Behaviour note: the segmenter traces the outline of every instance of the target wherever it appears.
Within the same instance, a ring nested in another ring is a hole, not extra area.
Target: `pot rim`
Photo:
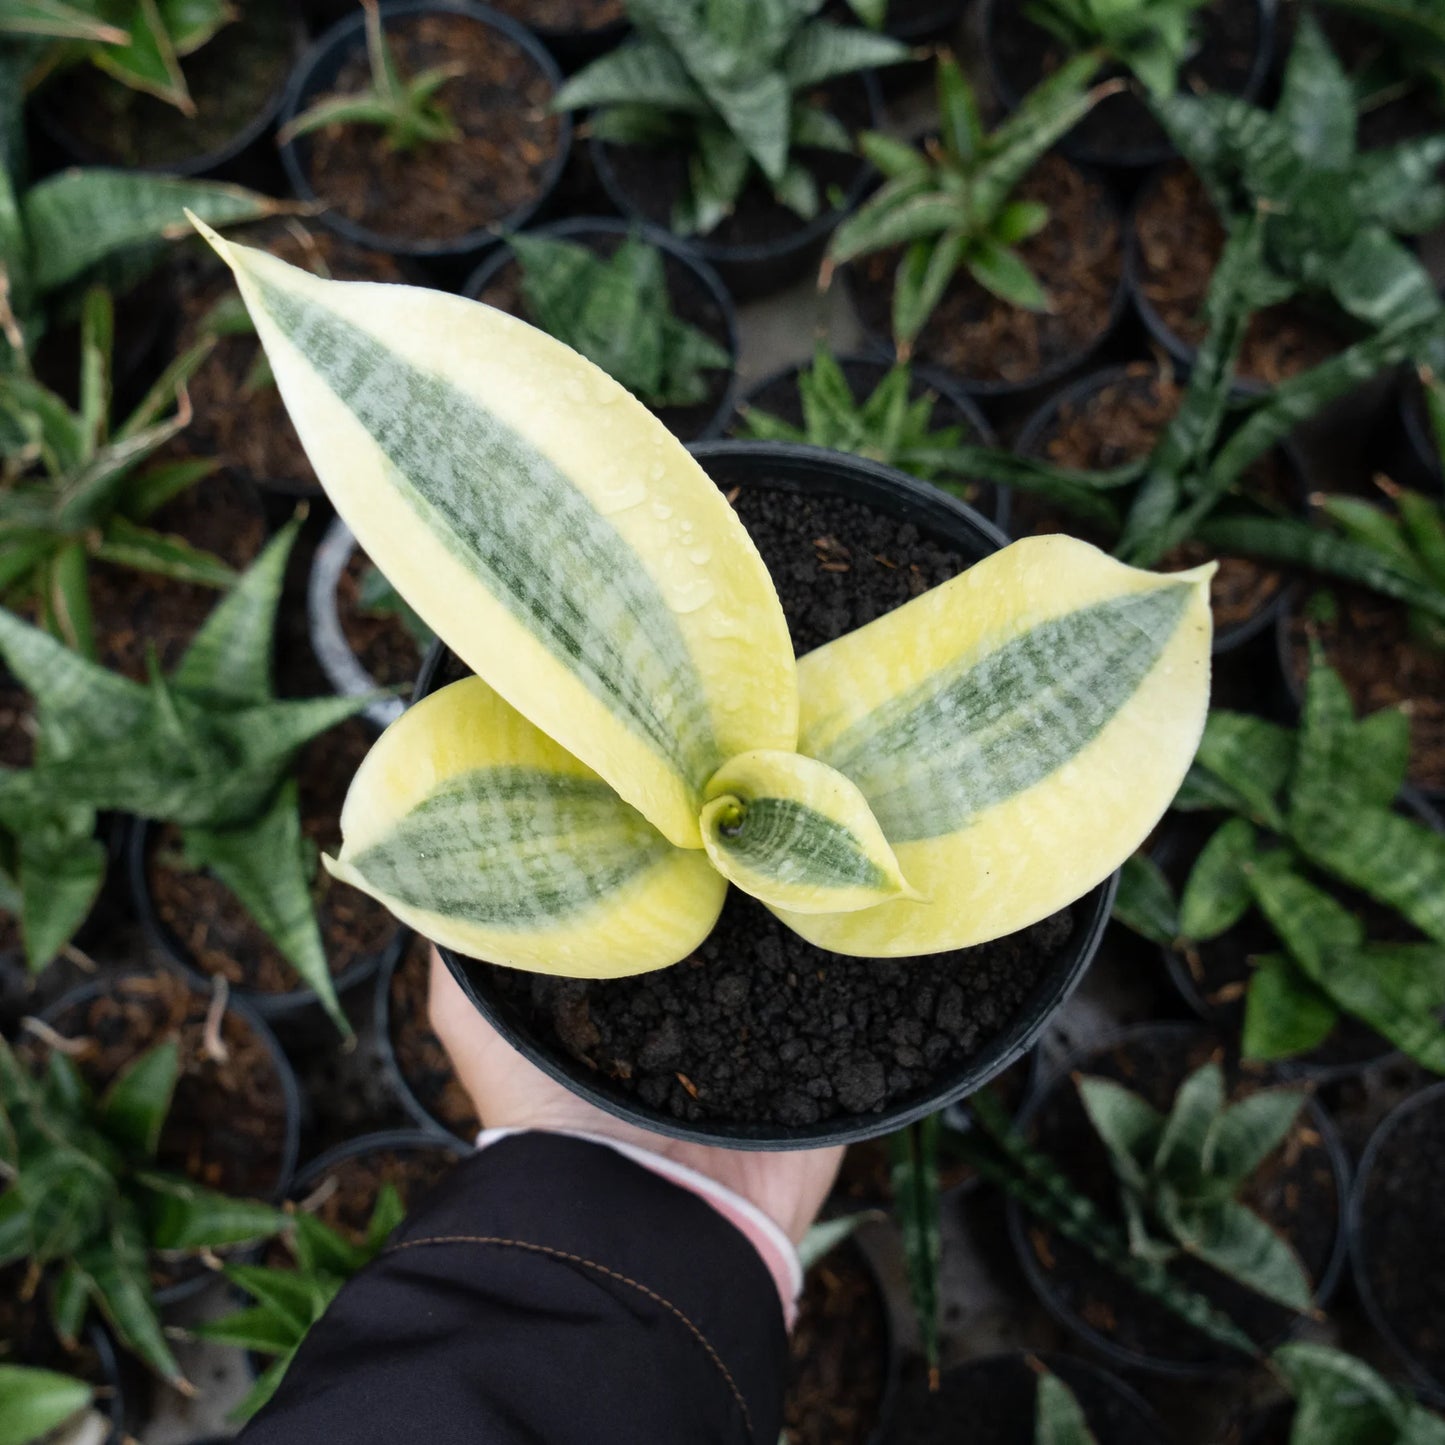
[[[296,1170],[288,1195],[293,1199],[303,1196],[330,1170],[342,1163],[370,1153],[386,1151],[402,1152],[427,1150],[449,1152],[457,1159],[468,1157],[474,1152],[474,1147],[450,1134],[439,1134],[429,1130],[396,1128],[374,1131],[354,1136],[319,1153]]]
[[[1211,1360],[1180,1361],[1147,1354],[1125,1347],[1098,1330],[1064,1304],[1044,1274],[1026,1236],[1023,1208],[1011,1197],[1006,1202],[1007,1225],[1014,1252],[1035,1295],[1054,1320],[1116,1367],[1138,1370],[1157,1377],[1180,1380],[1213,1378],[1252,1366],[1250,1357],[1221,1355]],[[1018,1114],[1017,1126],[1026,1129],[1047,1099],[1091,1058],[1146,1037],[1166,1035],[1213,1038],[1227,1046],[1226,1036],[1200,1022],[1171,1020],[1149,1022],[1117,1028],[1073,1050],[1041,1080]],[[1349,1244],[1347,1221],[1351,1187],[1349,1160],[1332,1118],[1310,1093],[1303,1108],[1321,1139],[1334,1177],[1336,1196],[1336,1226],[1330,1254],[1315,1288],[1315,1307],[1323,1307],[1331,1298],[1345,1269]],[[1299,1315],[1285,1329],[1279,1338],[1261,1347],[1261,1354],[1294,1334],[1307,1315]]]
[[[1052,971],[1036,986],[1033,998],[997,1037],[994,1050],[964,1064],[922,1096],[869,1115],[841,1115],[810,1126],[786,1126],[774,1123],[692,1123],[679,1120],[612,1090],[600,1088],[581,1067],[528,1039],[501,1008],[493,1006],[451,949],[439,948],[443,960],[475,1007],[513,1047],[565,1088],[615,1116],[664,1136],[726,1147],[763,1151],[798,1149],[859,1141],[887,1134],[974,1092],[1026,1054],[1080,982],[1096,952],[1109,921],[1118,874],[1113,872],[1074,902],[1079,925]],[[886,497],[923,530],[932,530],[973,551],[982,544],[996,551],[1008,542],[999,530],[949,495],[877,463],[817,448],[786,444],[714,441],[697,445],[691,452],[706,467],[710,461],[765,461],[793,473],[788,479],[777,478],[770,489],[850,495],[876,506]],[[429,693],[445,653],[440,645],[431,652],[418,680],[417,698]],[[852,485],[840,489],[840,475]]]
[[[495,243],[503,231],[521,228],[550,200],[557,187],[571,149],[574,128],[569,114],[555,114],[558,125],[557,148],[540,175],[537,193],[502,217],[454,237],[420,239],[385,235],[348,219],[326,203],[299,159],[294,138],[277,146],[291,191],[304,202],[319,208],[315,213],[321,222],[352,243],[396,256],[445,259],[476,253]],[[420,13],[447,12],[467,17],[500,33],[527,56],[544,75],[555,95],[563,80],[558,63],[530,30],[475,0],[389,0],[385,18],[392,20]],[[334,54],[354,45],[363,32],[365,16],[359,11],[339,20],[314,41],[295,65],[286,85],[279,117],[282,128],[295,119],[312,95],[315,75]]]

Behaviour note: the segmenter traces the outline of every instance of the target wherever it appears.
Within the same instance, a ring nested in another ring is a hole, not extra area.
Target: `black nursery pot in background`
[[[1035,1226],[1021,1206],[1010,1200],[1007,1218],[1015,1252],[1036,1295],[1055,1320],[1115,1366],[1177,1379],[1206,1378],[1250,1363],[1247,1356],[1229,1351],[1185,1323],[1049,1227]],[[1128,1029],[1072,1055],[1028,1100],[1017,1123],[1035,1145],[1053,1157],[1076,1187],[1110,1218],[1118,1216],[1118,1185],[1106,1151],[1088,1121],[1073,1081],[1077,1074],[1096,1074],[1119,1081],[1161,1110],[1167,1110],[1177,1088],[1194,1069],[1221,1053],[1231,1096],[1244,1078],[1270,1079],[1243,1073],[1221,1036],[1192,1024],[1150,1024]],[[1244,1199],[1290,1240],[1311,1278],[1318,1306],[1328,1302],[1344,1266],[1347,1242],[1345,1216],[1349,1186],[1348,1160],[1332,1121],[1313,1099],[1308,1099],[1290,1141],[1245,1186]],[[1187,1256],[1169,1265],[1183,1284],[1204,1295],[1265,1349],[1282,1341],[1299,1321],[1292,1312]]]
[[[911,368],[910,399],[915,401],[931,392],[936,398],[931,425],[933,431],[962,425],[966,442],[983,446],[996,445],[994,431],[976,403],[949,377],[925,368]],[[770,414],[796,427],[803,427],[804,417],[798,378],[812,363],[799,362],[777,371],[756,384],[741,401],[739,416],[749,408]],[[889,373],[892,364],[875,357],[855,356],[835,358],[856,400],[865,401]],[[961,499],[1004,531],[1008,531],[1009,497],[1007,490],[962,479],[968,493]]]
[[[535,228],[531,234],[582,245],[605,258],[613,254],[631,234],[661,251],[669,298],[678,318],[702,331],[731,356],[731,368],[708,370],[709,396],[699,404],[655,409],[655,415],[681,440],[688,443],[719,436],[733,409],[738,349],[736,313],[732,300],[715,271],[692,250],[659,227],[609,218],[572,218]],[[511,250],[504,243],[482,261],[463,287],[465,295],[531,321],[523,292],[520,272]]]
[[[460,140],[425,144],[407,153],[389,152],[382,132],[375,126],[329,127],[283,142],[280,153],[293,194],[320,209],[318,218],[354,244],[443,265],[472,261],[504,231],[521,228],[547,203],[561,175],[571,143],[571,119],[550,113],[550,102],[562,79],[557,64],[530,32],[507,17],[470,0],[398,0],[384,8],[385,35],[406,73],[452,62],[465,67],[462,75],[443,85],[436,95],[462,133]],[[325,95],[360,89],[369,83],[363,15],[359,10],[324,34],[301,60],[288,85],[280,119],[283,128]]]
[[[340,1233],[364,1237],[378,1190],[388,1183],[396,1189],[404,1206],[409,1210],[461,1159],[472,1153],[472,1145],[435,1132],[415,1130],[386,1130],[363,1135],[338,1145],[309,1161],[297,1172],[289,1196],[300,1204],[330,1182],[331,1190],[316,1209],[322,1220]]]
[[[1186,90],[1218,92],[1253,100],[1268,76],[1273,54],[1275,0],[1219,0],[1196,11],[1201,43],[1181,68],[1179,83]],[[1065,57],[1063,44],[1027,17],[1026,7],[1015,0],[984,0],[983,19],[984,52],[993,88],[1008,112],[1016,109],[1025,94],[1055,69]],[[1154,165],[1174,155],[1174,148],[1139,94],[1127,92],[1105,99],[1066,137],[1062,148],[1076,159],[1103,166],[1130,168]]]
[[[1112,877],[1066,909],[1017,934],[974,948],[917,959],[853,960],[812,948],[746,895],[732,889],[718,925],[693,957],[669,969],[619,980],[556,979],[498,967],[442,950],[448,965],[478,1009],[527,1057],[568,1088],[610,1112],[656,1132],[701,1142],[766,1149],[803,1148],[880,1136],[978,1090],[1027,1051],[1082,977],[1108,922],[1114,886]],[[966,568],[1005,544],[1001,532],[949,496],[879,465],[817,448],[714,441],[693,451],[719,488],[731,495],[775,578],[793,578],[779,589],[797,649],[807,650]],[[461,673],[440,648],[430,660],[418,687],[423,697]],[[679,1021],[697,1019],[688,1038]]]
[[[629,30],[623,0],[494,0],[493,7],[531,30],[545,46],[565,72],[571,73],[617,45]]]
[[[756,178],[749,183],[733,212],[708,234],[679,238],[688,249],[712,266],[738,301],[754,300],[780,290],[816,270],[829,236],[845,215],[857,207],[870,183],[871,169],[855,155],[809,149],[800,153],[817,181],[823,209],[810,221],[805,221],[773,199]],[[596,173],[611,203],[625,216],[669,228],[674,205],[686,184],[688,157],[679,147],[619,146],[593,137],[589,145]],[[828,108],[853,132],[879,127],[883,113],[878,76],[864,72],[833,82],[822,88],[829,98]],[[839,205],[829,207],[828,196],[836,188]]]
[[[1445,1395],[1445,1346],[1440,1301],[1445,1295],[1445,1249],[1439,1224],[1439,1206],[1445,1186],[1445,1085],[1442,1081],[1405,1100],[1379,1125],[1361,1161],[1349,1213],[1353,1274],[1358,1295],[1374,1327],[1407,1370],[1414,1383],[1437,1398]]]

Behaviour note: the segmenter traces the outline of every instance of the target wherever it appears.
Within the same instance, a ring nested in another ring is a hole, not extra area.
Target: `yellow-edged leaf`
[[[895,852],[902,873],[928,902],[899,899],[839,917],[778,910],[789,926],[820,947],[855,956],[902,956],[963,947],[1018,930],[1063,907],[1106,878],[1142,842],[1176,793],[1197,747],[1208,706],[1211,626],[1207,589],[1212,566],[1167,576],[1136,570],[1073,538],[1050,536],[1022,540],[866,627],[807,655],[798,663],[802,709],[800,748],[856,782]]]
[[[364,890],[425,936],[474,957],[527,970],[582,977],[622,976],[667,966],[686,956],[706,937],[717,919],[727,885],[702,851],[677,849],[597,775],[534,727],[477,677],[442,688],[404,713],[373,746],[353,780],[342,814],[343,848],[325,864],[334,875]]]
[[[796,753],[758,750],[731,759],[708,784],[701,831],[708,856],[724,877],[771,906],[803,913],[850,913],[913,892],[904,880],[894,854],[861,792],[847,777],[822,763]]]
[[[797,723],[796,671],[785,620],[765,567],[733,510],[678,441],[628,392],[571,349],[511,316],[442,291],[322,280],[259,251],[229,244],[200,226],[236,276],[286,404],[321,482],[367,554],[432,630],[524,716],[590,766],[678,846],[700,848],[698,819],[705,782],[728,757],[753,748],[794,749]]]

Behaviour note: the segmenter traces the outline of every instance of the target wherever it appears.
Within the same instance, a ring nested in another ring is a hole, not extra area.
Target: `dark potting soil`
[[[606,150],[619,189],[641,216],[670,230],[673,209],[687,187],[689,152],[677,146],[636,146],[608,145]],[[774,198],[755,173],[730,213],[704,238],[708,243],[726,247],[778,244],[809,224]],[[828,209],[836,192],[840,201],[861,176],[865,164],[852,154],[802,147],[793,154],[816,180],[822,210]],[[832,113],[852,134],[867,126],[872,118],[864,85],[856,77],[848,77],[820,88],[808,101]]]
[[[1325,619],[1309,616],[1312,610],[1303,597],[1290,619],[1289,662],[1297,688],[1302,688],[1309,669],[1310,640],[1317,639],[1323,646],[1328,662],[1341,673],[1357,711],[1372,712],[1391,706],[1403,706],[1409,718],[1411,746],[1408,779],[1418,787],[1445,792],[1445,653],[1413,638],[1404,606],[1366,590],[1340,586],[1329,589],[1335,604],[1332,617]]]
[[[1196,11],[1199,45],[1181,68],[1178,85],[1187,91],[1238,94],[1246,88],[1260,43],[1260,7],[1256,0],[1219,0]],[[1002,0],[993,7],[991,31],[992,55],[999,72],[1014,94],[1020,97],[1057,69],[1067,57],[1062,43],[1027,17],[1025,6]],[[1166,135],[1137,94],[1127,91],[1104,99],[1071,132],[1070,139],[1099,156],[1127,155],[1167,145]]]
[[[1071,467],[1102,469],[1118,466],[1147,454],[1179,407],[1184,392],[1168,368],[1138,362],[1125,375],[1059,407],[1042,433],[1034,441],[1032,449],[1052,462]],[[1241,626],[1276,598],[1286,582],[1279,570],[1246,558],[1218,556],[1202,544],[1192,540],[1165,555],[1159,570],[1177,571],[1216,559],[1220,565],[1211,582],[1211,605],[1216,631],[1221,634]],[[1040,497],[1016,491],[1011,506],[1010,531],[1016,537],[1063,531],[1108,549],[1117,540],[1073,518]],[[1292,510],[1297,500],[1290,473],[1278,453],[1271,453],[1244,474],[1242,489],[1281,510]]]
[[[358,545],[353,550],[338,579],[336,591],[337,614],[346,640],[357,661],[380,688],[414,684],[421,665],[422,650],[416,639],[396,615],[364,609],[359,594],[363,578],[372,564]]]
[[[195,456],[213,458],[256,485],[280,484],[284,490],[319,495],[321,490],[276,385],[265,381],[253,386],[253,372],[263,355],[255,334],[223,335],[187,385],[195,417],[182,439]],[[238,238],[319,276],[346,281],[403,282],[405,278],[393,256],[355,245],[320,226],[305,226],[293,217],[250,228]],[[200,273],[180,288],[181,330],[179,346],[182,350],[200,340],[214,305],[236,291],[229,270],[208,260]]]
[[[1048,225],[1016,249],[1050,297],[1053,310],[1039,314],[1003,302],[961,269],[915,341],[914,356],[969,383],[1021,385],[1088,353],[1110,328],[1123,269],[1122,239],[1118,214],[1107,187],[1057,154],[1046,155],[1017,189],[1017,198],[1045,202],[1051,212]],[[879,337],[891,336],[894,280],[904,249],[893,247],[859,259],[847,267],[851,295],[863,326]]]
[[[663,252],[663,266],[670,303],[679,319],[699,329],[725,351],[733,349],[727,318],[711,292],[706,289],[691,270],[675,257]],[[655,415],[683,442],[699,438],[717,414],[733,378],[730,368],[713,368],[702,372],[708,388],[705,400],[692,405],[654,408]],[[521,271],[513,259],[501,266],[478,298],[489,305],[535,324],[535,319],[523,296]],[[607,232],[566,238],[606,258],[617,252],[625,237]]]
[[[803,407],[796,370],[772,379],[749,396],[747,409],[772,415],[794,427],[804,427]],[[930,428],[935,431],[961,425],[965,442],[976,442],[978,438],[971,421],[947,396],[933,391],[924,377],[912,374],[909,395],[914,402],[931,393],[936,398]],[[866,401],[890,370],[889,364],[865,359],[841,361],[841,368],[855,399],[860,402]],[[968,504],[991,516],[997,499],[992,485],[960,477],[956,482],[950,478],[949,489]],[[734,427],[734,435],[743,435],[740,428]],[[887,461],[882,457],[873,455],[872,460]]]
[[[316,1201],[313,1211],[322,1222],[356,1244],[364,1240],[379,1192],[388,1183],[396,1190],[408,1212],[458,1163],[458,1154],[443,1144],[379,1149],[339,1161],[311,1186],[307,1199]]]
[[[1234,1358],[1048,1226],[1028,1220],[1027,1240],[1052,1295],[1067,1311],[1122,1348],[1151,1358],[1181,1364],[1225,1362]],[[1290,1242],[1316,1286],[1329,1266],[1341,1224],[1341,1202],[1327,1149],[1307,1115],[1244,1187],[1240,1197]],[[1056,1159],[1075,1186],[1122,1227],[1117,1182],[1105,1149],[1089,1123],[1071,1077],[1056,1082],[1032,1119],[1029,1131],[1035,1143]],[[1120,1081],[1159,1109],[1167,1109],[1180,1082],[1216,1052],[1218,1040],[1203,1032],[1191,1038],[1170,1030],[1134,1038],[1089,1057],[1079,1071]],[[1169,1266],[1180,1282],[1204,1295],[1255,1340],[1265,1346],[1280,1338],[1294,1321],[1294,1313],[1195,1260],[1180,1255]],[[1224,1060],[1231,1098],[1243,1097],[1260,1086],[1230,1058]]]
[[[274,102],[287,78],[300,43],[300,32],[291,8],[281,0],[247,0],[232,8],[236,18],[180,64],[196,111],[190,118],[172,105],[128,87],[89,65],[67,71],[49,88],[43,101],[81,151],[96,162],[161,169],[223,149]]]
[[[994,1357],[944,1371],[936,1391],[929,1391],[926,1375],[916,1368],[906,1375],[886,1438],[890,1445],[954,1445],[965,1439],[969,1445],[1034,1445],[1038,1375],[1024,1355]],[[1075,1394],[1099,1445],[1162,1445],[1157,1427],[1132,1399],[1092,1368],[1070,1357],[1049,1355],[1046,1364]]]
[[[684,1120],[718,1119],[802,1127],[842,1115],[867,1115],[917,1097],[963,1065],[1011,1023],[1076,930],[1072,907],[1029,928],[978,947],[922,957],[879,960],[840,957],[809,945],[751,897],[734,888],[711,935],[693,955],[667,970],[616,980],[566,980],[478,964],[473,973],[533,1037],[580,1062],[648,1106]],[[748,488],[734,502],[774,581],[799,655],[861,626],[964,570],[964,558],[920,535],[916,529],[851,502]]]
[[[101,663],[138,681],[147,678],[147,650],[154,646],[164,672],[174,667],[223,594],[216,590],[102,562],[90,563],[90,592]],[[265,520],[255,492],[246,484],[222,472],[205,478],[161,507],[146,523],[151,528],[180,537],[240,570],[257,558],[267,539]]]
[[[459,1137],[471,1142],[480,1126],[473,1103],[457,1077],[449,1056],[428,1022],[427,1009],[430,963],[430,943],[419,935],[413,939],[392,975],[389,997],[389,1038],[399,1072],[417,1101],[430,1116]]]
[[[147,860],[147,877],[158,918],[177,937],[191,964],[204,974],[225,977],[231,985],[264,994],[286,994],[303,987],[295,970],[226,885],[208,873],[185,865],[179,830],[166,826],[155,831]],[[324,871],[319,854],[336,852],[341,845],[340,812],[350,783],[373,738],[362,719],[353,718],[307,744],[296,765],[303,837],[317,850],[312,889],[328,966],[334,978],[384,951],[400,927],[382,905]]]
[[[616,23],[624,17],[623,0],[496,0],[492,7],[538,33],[568,34],[594,31]]]
[[[1398,1118],[1377,1153],[1363,1196],[1359,1261],[1378,1306],[1403,1345],[1441,1388],[1445,1386],[1445,1240],[1439,1228],[1438,1203],[1445,1185],[1445,1102],[1438,1097]]]
[[[877,1425],[886,1385],[889,1347],[885,1303],[875,1278],[855,1244],[847,1240],[814,1265],[806,1277],[797,1321],[789,1339],[790,1365],[783,1410],[784,1426],[781,1439],[787,1445],[865,1445]]]
[[[553,84],[530,55],[497,30],[463,15],[441,11],[395,18],[385,29],[399,68],[408,78],[435,66],[457,66],[461,73],[443,84],[434,96],[462,134],[454,140],[424,144],[402,153],[389,148],[383,128],[364,125],[332,125],[295,140],[298,158],[317,193],[348,220],[398,241],[445,241],[471,233],[518,210],[542,192],[546,171],[560,144],[560,120],[549,113]],[[370,86],[369,64],[359,30],[354,53],[342,64],[331,94],[356,95]]]
[[[1142,291],[1167,329],[1190,348],[1198,348],[1206,333],[1203,311],[1209,284],[1224,248],[1225,232],[1197,172],[1181,161],[1162,170],[1142,194],[1133,220]],[[1297,299],[1256,312],[1247,329],[1237,365],[1240,378],[1272,387],[1334,356],[1345,343],[1341,326],[1331,324],[1322,308]]]

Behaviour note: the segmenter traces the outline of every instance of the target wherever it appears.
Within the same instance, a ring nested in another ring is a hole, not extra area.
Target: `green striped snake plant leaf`
[[[1270,1363],[1294,1396],[1295,1406],[1289,1445],[1403,1445],[1445,1445],[1445,1421],[1438,1412],[1417,1401],[1412,1394],[1393,1385],[1363,1360],[1327,1345],[1295,1341],[1277,1348]]]
[[[110,1436],[110,1424],[92,1409],[95,1392],[85,1381],[49,1370],[12,1364],[0,1364],[0,1445],[43,1445],[43,1441],[59,1445],[101,1445]]]
[[[1015,545],[868,627],[796,662],[778,596],[736,513],[678,441],[623,388],[576,353],[515,318],[454,296],[397,286],[328,282],[211,236],[235,274],[309,457],[357,541],[426,623],[475,674],[410,710],[383,735],[356,775],[342,819],[344,847],[327,865],[437,942],[517,967],[580,975],[629,974],[678,962],[713,928],[729,879],[761,899],[802,936],[841,953],[887,957],[957,948],[1027,926],[1101,882],[1151,828],[1186,772],[1202,727],[1208,688],[1208,569],[1166,577],[1134,570],[1071,538],[1039,538]]]
[[[1195,762],[1173,805],[1180,810],[1228,814],[1199,851],[1178,897],[1159,867],[1136,857],[1126,872],[1119,918],[1159,944],[1190,954],[1254,914],[1267,924],[1279,947],[1254,959],[1246,997],[1243,1048],[1249,1058],[1274,1059],[1308,1051],[1327,1040],[1343,1013],[1358,1018],[1424,1066],[1445,1073],[1445,836],[1396,809],[1408,764],[1409,722],[1398,709],[1386,709],[1356,721],[1344,683],[1316,651],[1298,732],[1243,714],[1220,710],[1210,714]],[[1366,895],[1398,915],[1388,940],[1371,938],[1359,912],[1336,897],[1342,884]],[[1413,930],[1416,941],[1396,941]]]
[[[1098,1445],[1097,1437],[1091,1429],[1082,1406],[1073,1392],[1059,1377],[1036,1360],[1030,1360],[1037,1376],[1033,1445]]]

